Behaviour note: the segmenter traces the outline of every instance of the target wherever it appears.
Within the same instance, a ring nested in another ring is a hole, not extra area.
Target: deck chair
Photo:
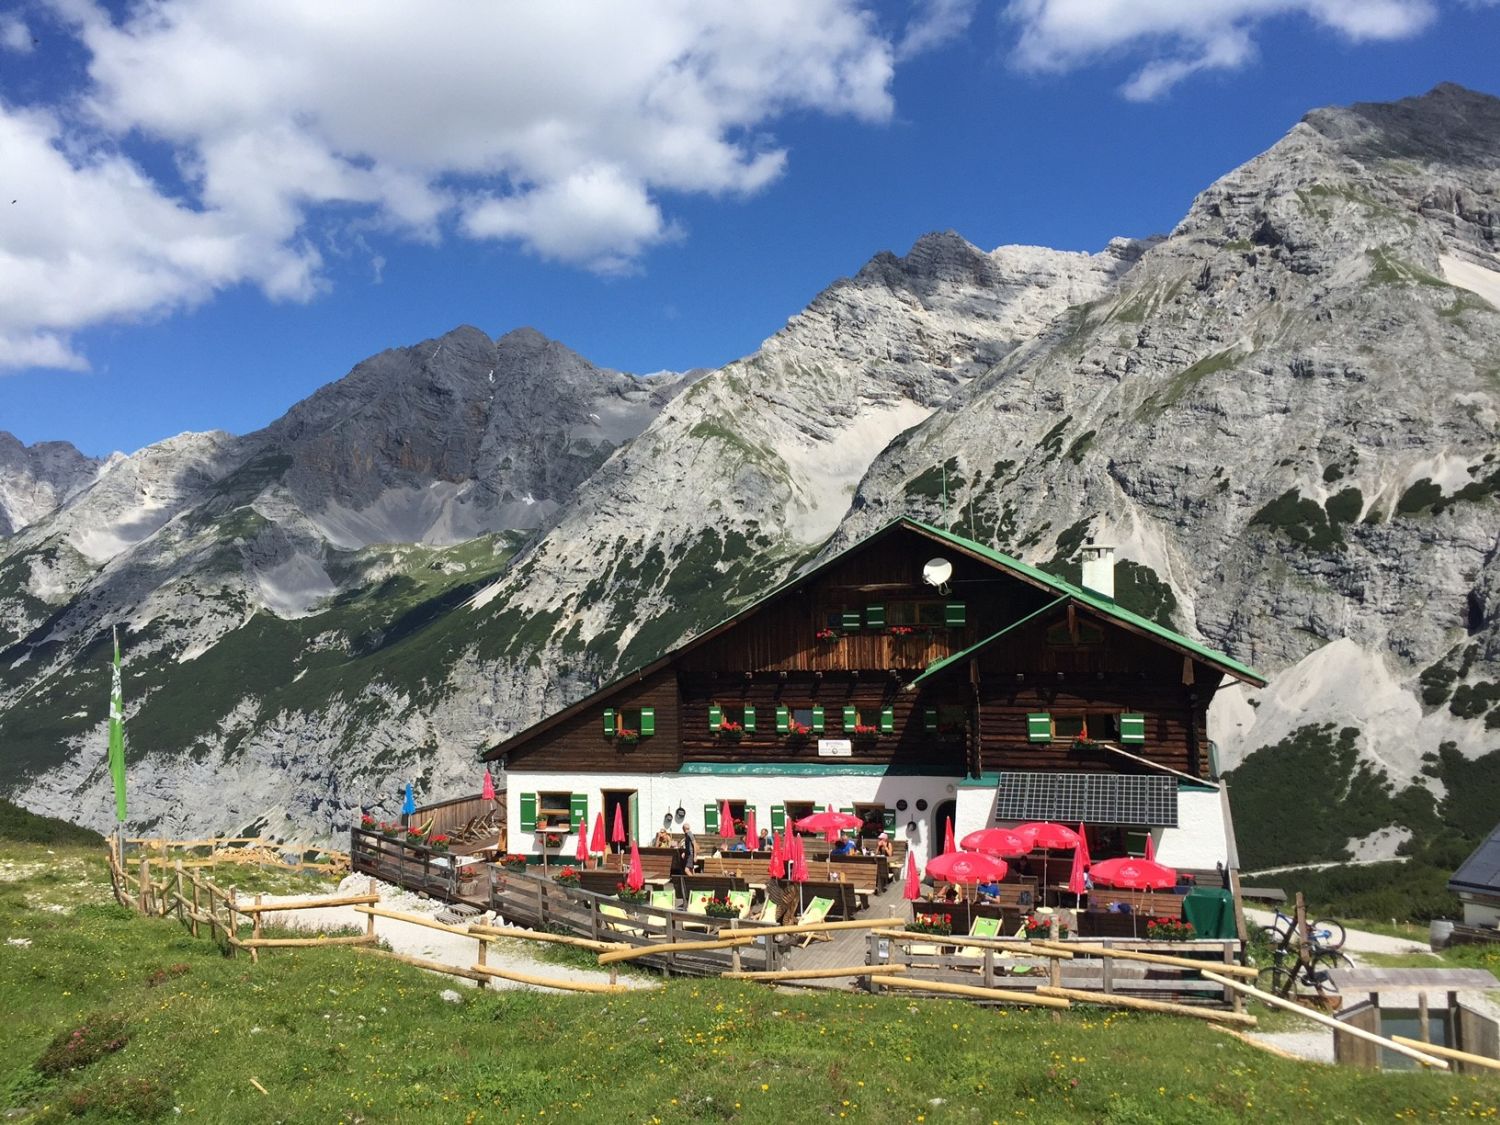
[[[685,910],[688,914],[707,916],[707,902],[713,895],[711,890],[703,889],[696,889],[688,892]],[[697,922],[688,922],[680,923],[685,929],[708,929],[707,921],[701,923]]]
[[[749,890],[731,891],[727,895],[729,902],[737,908],[737,918],[745,919],[749,917],[753,899],[753,892]]]
[[[825,921],[829,912],[835,903],[832,898],[814,897],[807,905],[797,920],[797,925],[817,924]],[[805,948],[812,940],[827,941],[833,940],[828,934],[815,932],[804,935],[800,947]]]
[[[599,907],[600,914],[608,920],[606,924],[613,931],[638,937],[647,937],[646,931],[638,926],[629,924],[629,915],[623,908],[601,903]]]
[[[997,917],[980,917],[973,918],[969,935],[973,937],[994,938],[1001,936],[999,932],[1002,920]],[[966,946],[959,947],[956,951],[958,955],[968,957],[983,958],[986,948],[982,946]],[[995,950],[996,958],[1003,956],[999,950]]]
[[[650,897],[650,905],[655,908],[668,910],[675,909],[676,903],[676,894],[671,888],[652,890]]]

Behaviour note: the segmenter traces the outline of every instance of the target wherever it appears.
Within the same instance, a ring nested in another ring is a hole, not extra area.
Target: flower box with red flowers
[[[425,842],[426,833],[426,829],[419,826],[406,828],[406,833],[407,843],[420,844]]]
[[[368,831],[372,831],[376,830],[377,822],[375,818],[367,814],[362,814],[360,820],[361,828]]]
[[[831,642],[838,639],[841,635],[838,630],[830,628],[818,629],[815,635],[816,639],[821,642]]]
[[[402,826],[396,822],[381,822],[378,827],[381,834],[388,838],[395,838],[402,834]]]
[[[580,883],[580,876],[578,870],[573,867],[569,866],[561,869],[554,877],[554,881],[560,885],[577,887]]]
[[[1194,939],[1195,933],[1193,925],[1179,918],[1163,917],[1156,917],[1148,920],[1146,926],[1146,935],[1149,940],[1172,941],[1187,941]]]
[[[919,914],[915,915],[914,920],[908,925],[907,929],[914,932],[943,936],[951,935],[953,931],[952,919],[949,915],[935,914]]]
[[[524,854],[510,853],[503,856],[499,861],[500,865],[507,871],[516,872],[524,872],[528,866],[527,858]]]
[[[905,637],[913,635],[916,631],[912,626],[899,625],[889,627],[886,631],[889,635],[897,637]]]
[[[733,918],[738,916],[740,909],[725,896],[714,896],[705,901],[705,912],[709,917],[718,918]]]
[[[1052,924],[1055,916],[1042,916],[1031,914],[1024,919],[1023,924],[1025,936],[1029,939],[1050,939],[1052,935]],[[1057,938],[1067,938],[1070,933],[1068,925],[1060,919],[1057,919]]]
[[[437,834],[430,837],[427,842],[429,847],[434,851],[441,852],[447,852],[450,847],[450,837],[444,834]]]
[[[786,736],[793,741],[805,741],[811,733],[811,727],[794,719],[790,719],[787,725]]]
[[[616,731],[616,741],[623,745],[636,745],[640,740],[641,736],[639,730],[621,727]]]
[[[880,728],[877,726],[856,723],[851,733],[854,738],[863,739],[876,739],[880,734]]]
[[[640,904],[647,902],[649,898],[649,893],[646,889],[634,890],[628,887],[626,883],[622,882],[617,884],[616,891],[616,898],[620,901],[627,903]]]
[[[721,739],[729,741],[738,741],[743,737],[744,729],[741,723],[730,720],[725,720],[720,723],[716,735]]]

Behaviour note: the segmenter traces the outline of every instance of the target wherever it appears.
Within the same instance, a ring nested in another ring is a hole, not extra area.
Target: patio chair
[[[686,913],[707,917],[707,903],[714,893],[710,890],[701,889],[688,891],[685,907]],[[708,926],[706,921],[701,923],[697,922],[686,922],[680,923],[684,929],[707,930]]]
[[[753,900],[753,892],[748,890],[741,891],[730,891],[727,896],[730,903],[735,906],[738,912],[737,918],[745,919],[749,916]]]
[[[630,917],[624,908],[602,903],[598,907],[601,916],[607,920],[605,924],[612,930],[618,933],[639,937],[644,937],[648,936],[646,931],[638,926],[630,924]]]
[[[829,912],[835,903],[832,898],[814,897],[807,905],[797,920],[797,925],[819,924],[825,921]],[[831,937],[827,933],[813,932],[804,935],[800,947],[805,948],[812,940],[831,941]]]
[[[676,896],[674,891],[669,888],[652,890],[650,894],[650,905],[655,908],[670,910],[675,909],[676,903]]]
[[[995,938],[1000,936],[1001,918],[977,916],[973,918],[969,934],[972,937]],[[983,958],[987,947],[966,945],[958,947],[956,953],[961,956]],[[998,950],[994,950],[997,960],[1004,955]]]

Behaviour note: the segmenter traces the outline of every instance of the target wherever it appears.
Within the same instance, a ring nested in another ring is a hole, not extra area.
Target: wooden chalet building
[[[648,844],[662,827],[715,837],[724,800],[737,819],[753,807],[758,827],[781,828],[787,821],[830,806],[862,815],[871,834],[883,826],[908,841],[921,859],[940,850],[947,816],[960,836],[979,827],[1038,819],[1088,824],[1095,858],[1141,847],[1149,830],[1163,862],[1200,871],[1235,862],[1226,796],[1211,775],[1205,716],[1225,677],[1260,686],[1265,682],[1253,669],[1114,604],[1112,549],[1085,547],[1084,588],[950,533],[903,517],[776,590],[717,626],[484,753],[506,769],[510,851],[569,856],[600,808],[611,826],[618,805],[633,839]]]

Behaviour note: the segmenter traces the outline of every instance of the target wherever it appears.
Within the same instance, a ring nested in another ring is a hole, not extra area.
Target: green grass
[[[0,1040],[0,1098],[10,1120],[195,1120],[219,1122],[529,1121],[783,1122],[793,1120],[980,1122],[999,1120],[1150,1122],[1389,1120],[1394,1113],[1438,1118],[1496,1111],[1500,1080],[1407,1073],[1380,1075],[1288,1062],[1174,1018],[1076,1009],[1055,1023],[1049,1013],[983,1010],[958,1002],[782,991],[747,984],[673,979],[664,989],[607,997],[461,990],[458,1004],[440,999],[452,981],[340,949],[275,951],[256,965],[224,958],[207,939],[194,939],[175,921],[142,919],[113,904],[79,904],[68,914],[25,910],[14,902],[52,876],[38,872],[0,884],[0,982],[7,1000],[7,1032]],[[105,1028],[111,1045],[86,1064],[51,1077],[35,1067],[54,1041],[84,1027]],[[102,857],[77,849],[65,859],[90,871],[95,892],[104,885]]]

